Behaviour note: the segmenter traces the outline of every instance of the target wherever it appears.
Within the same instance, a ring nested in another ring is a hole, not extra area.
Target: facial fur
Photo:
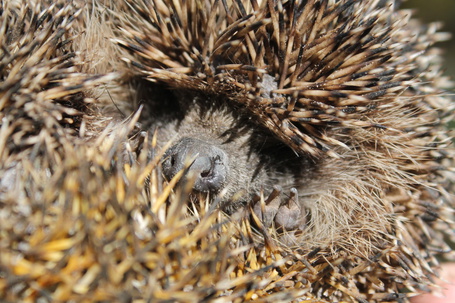
[[[174,91],[164,88],[156,87],[150,82],[149,92],[140,98],[145,106],[143,117],[144,127],[157,134],[158,148],[164,148],[170,141],[172,146],[183,139],[191,139],[198,140],[220,149],[226,154],[227,177],[221,189],[215,192],[223,202],[229,202],[235,195],[238,200],[245,202],[255,194],[259,194],[262,190],[267,189],[265,193],[278,183],[285,187],[295,186],[294,182],[301,170],[295,167],[302,165],[304,159],[276,139],[272,134],[256,123],[251,118],[245,111],[230,104],[228,100],[215,96],[210,96],[184,91]],[[285,173],[286,178],[282,178]]]

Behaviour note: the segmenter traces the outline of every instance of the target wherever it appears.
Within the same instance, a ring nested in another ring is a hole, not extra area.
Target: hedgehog
[[[424,70],[433,65],[428,59],[418,63],[414,61],[427,46],[420,43],[423,36],[426,44],[443,38],[431,26],[426,33],[418,34],[421,28],[406,24],[409,12],[397,10],[392,3],[371,1],[365,3],[320,1],[300,2],[285,1],[274,3],[258,2],[191,4],[177,3],[165,9],[160,2],[129,1],[122,10],[127,12],[119,23],[119,36],[113,40],[130,53],[123,59],[152,83],[136,94],[146,109],[144,116],[151,117],[151,124],[144,127],[157,131],[162,143],[174,139],[178,142],[167,150],[163,164],[163,173],[169,179],[183,169],[188,158],[194,158],[188,173],[197,173],[193,187],[195,191],[220,192],[232,203],[232,196],[240,191],[270,195],[275,185],[279,185],[268,202],[255,207],[256,212],[268,226],[273,223],[287,231],[298,228],[301,232],[295,241],[298,246],[310,243],[326,247],[336,243],[346,249],[371,254],[370,247],[391,227],[393,202],[389,200],[391,195],[414,196],[414,190],[426,192],[421,186],[435,188],[421,180],[427,178],[431,184],[437,172],[434,158],[424,154],[435,151],[433,144],[442,144],[446,138],[437,138],[423,124],[442,119],[448,102],[439,93],[433,76]],[[275,197],[280,190],[289,193],[288,198]],[[354,236],[360,227],[362,236]]]
[[[394,1],[313,0],[309,1],[151,1],[139,0],[78,2],[8,1],[2,6],[2,33],[2,156],[0,192],[2,224],[0,276],[2,299],[13,301],[126,301],[139,300],[193,302],[219,301],[406,302],[419,291],[429,291],[437,274],[439,256],[452,257],[447,240],[453,236],[453,159],[446,123],[454,106],[444,90],[451,85],[440,73],[438,51],[432,44],[447,38],[435,24],[424,26],[410,18],[412,12],[400,9]]]

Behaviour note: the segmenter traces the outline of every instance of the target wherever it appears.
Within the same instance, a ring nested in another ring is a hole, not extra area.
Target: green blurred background
[[[455,80],[455,0],[406,0],[402,6],[404,8],[411,8],[415,10],[414,16],[422,21],[426,23],[437,21],[443,21],[443,27],[441,31],[452,33],[452,39],[447,42],[439,43],[438,46],[443,49],[445,62],[443,67],[446,72],[446,74],[450,76],[452,80]]]

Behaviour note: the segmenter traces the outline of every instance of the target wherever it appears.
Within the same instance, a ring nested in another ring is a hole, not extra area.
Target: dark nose
[[[192,161],[187,169],[186,177],[194,178],[194,182],[193,189],[202,192],[218,192],[225,186],[227,178],[228,168],[228,159],[225,152],[221,149],[198,139],[187,138],[183,138],[165,152],[162,166],[165,178],[170,179],[175,176],[178,172],[185,168],[189,161]]]

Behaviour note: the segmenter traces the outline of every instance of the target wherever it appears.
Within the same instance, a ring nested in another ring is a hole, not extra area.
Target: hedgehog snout
[[[193,189],[200,192],[218,192],[223,189],[226,183],[228,170],[228,158],[225,152],[221,149],[213,145],[197,139],[189,138],[184,138],[168,149],[164,155],[164,160],[162,164],[163,173],[168,180],[175,176],[181,170],[186,169],[186,171],[184,179],[190,179],[194,182]]]

